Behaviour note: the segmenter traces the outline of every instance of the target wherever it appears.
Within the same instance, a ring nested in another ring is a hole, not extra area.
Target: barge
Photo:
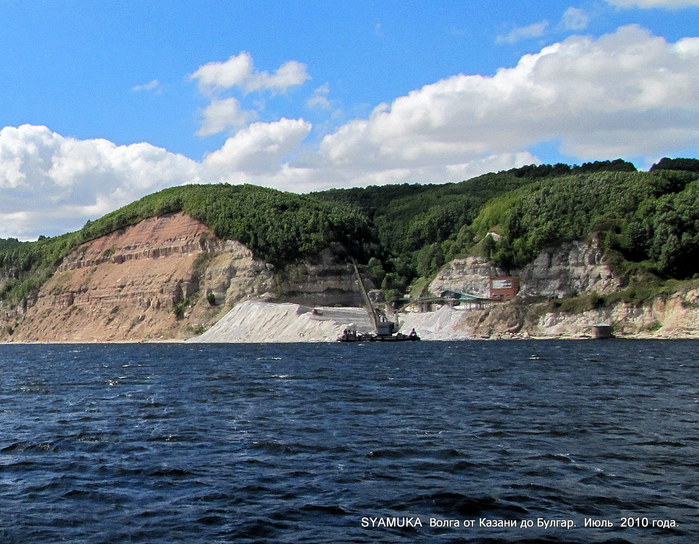
[[[375,326],[375,333],[358,332],[355,328],[346,328],[337,340],[340,342],[390,342],[413,341],[421,340],[414,329],[407,335],[398,331],[397,323],[388,320],[384,313],[374,308],[364,286],[361,276],[356,265],[356,261],[352,257],[352,262],[357,282],[361,292],[363,299]]]

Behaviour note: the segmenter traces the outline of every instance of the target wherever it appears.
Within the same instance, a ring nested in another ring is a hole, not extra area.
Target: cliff
[[[593,237],[585,241],[576,241],[545,249],[530,263],[521,269],[508,272],[521,278],[518,298],[508,303],[498,303],[481,310],[443,308],[439,311],[425,314],[408,314],[404,317],[405,327],[414,327],[429,339],[561,337],[586,337],[592,335],[594,324],[604,322],[613,325],[616,334],[626,336],[699,337],[699,288],[688,286],[671,295],[660,295],[642,304],[619,301],[600,308],[566,312],[564,308],[556,308],[555,300],[581,296],[594,296],[615,293],[625,287],[625,280],[614,272],[599,240]],[[489,277],[506,273],[482,257],[469,257],[448,262],[439,272],[429,286],[431,293],[438,294],[446,290],[470,293],[487,298]]]
[[[545,250],[523,270],[514,271],[522,278],[523,295],[508,303],[497,303],[484,309],[459,309],[445,305],[431,312],[401,312],[395,316],[404,332],[414,328],[424,340],[444,340],[538,338],[587,338],[593,335],[593,325],[600,322],[612,323],[617,335],[633,337],[699,338],[699,288],[685,288],[670,296],[657,297],[643,306],[621,301],[599,309],[576,312],[567,312],[556,308],[558,301],[574,294],[615,293],[623,284],[622,278],[615,275],[599,242],[593,239],[586,242],[573,242]],[[353,325],[363,331],[372,329],[368,314],[360,308],[312,308],[296,304],[271,304],[262,302],[246,301],[236,306],[208,331],[191,340],[195,342],[314,342],[331,341],[338,337],[343,328]],[[435,295],[445,290],[464,291],[487,297],[489,276],[506,273],[482,257],[469,257],[448,262],[429,286]]]
[[[597,323],[607,323],[612,325],[616,335],[634,337],[699,338],[699,288],[685,290],[668,297],[658,297],[648,304],[637,305],[621,302],[614,304],[609,307],[590,310],[579,313],[565,312],[535,311],[531,313],[532,319],[523,323],[522,332],[533,336],[564,337],[582,336],[591,334],[591,325]]]
[[[567,242],[555,247],[546,248],[530,263],[521,269],[506,271],[500,268],[484,257],[472,256],[453,260],[443,266],[429,285],[429,291],[435,295],[447,290],[470,293],[482,297],[488,297],[489,277],[510,274],[520,277],[520,297],[542,297],[564,298],[590,292],[611,293],[621,288],[624,283],[623,279],[615,274],[609,265],[609,257],[605,253],[601,243],[596,237],[583,241]]]
[[[333,341],[347,325],[355,325],[360,330],[372,329],[351,269],[341,247],[327,248],[314,257],[279,268],[256,258],[251,250],[239,242],[220,240],[207,226],[181,212],[154,217],[83,244],[68,254],[36,295],[19,308],[5,309],[2,341],[21,342],[147,341],[185,339],[204,342]],[[556,306],[553,301],[573,296],[613,293],[624,287],[623,279],[615,274],[599,241],[593,238],[583,242],[571,242],[542,251],[528,266],[511,272],[521,278],[520,296],[513,301],[478,310],[443,307],[434,312],[398,314],[404,330],[415,328],[426,341],[477,338],[589,337],[593,323],[610,322],[618,334],[692,338],[699,332],[699,288],[686,288],[641,305],[619,302],[598,309],[572,312]],[[489,277],[507,273],[483,257],[470,257],[447,262],[428,287],[435,295],[447,290],[467,292],[487,297]]]
[[[481,310],[460,310],[445,306],[434,312],[407,314],[401,318],[406,329],[415,327],[425,340],[494,339],[559,338],[590,338],[593,334],[593,325],[602,322],[613,325],[616,336],[629,337],[683,338],[699,338],[699,289],[693,288],[665,298],[657,298],[649,304],[637,306],[627,303],[619,302],[608,307],[580,312],[551,311],[548,303],[527,303],[517,300]]]
[[[137,341],[187,338],[206,330],[239,301],[254,299],[283,302],[317,300],[332,304],[357,304],[358,298],[348,265],[327,249],[314,262],[306,261],[280,270],[254,257],[252,251],[238,242],[221,240],[204,224],[180,212],[152,218],[81,245],[66,257],[52,276],[40,289],[37,296],[26,303],[26,311],[6,311],[4,341],[34,342]]]
[[[454,259],[443,266],[429,286],[429,291],[437,296],[448,290],[473,294],[482,297],[488,297],[489,280],[490,276],[505,275],[506,271],[496,266],[487,259],[483,257],[470,256],[470,257]]]
[[[596,237],[583,241],[566,242],[556,247],[545,249],[529,264],[514,273],[520,277],[520,295],[525,297],[540,296],[564,298],[592,292],[609,293],[619,290],[624,284],[623,279],[617,276],[609,265],[609,257],[605,254],[601,241]]]

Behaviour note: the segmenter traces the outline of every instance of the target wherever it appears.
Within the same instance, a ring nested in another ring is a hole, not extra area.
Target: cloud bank
[[[89,218],[97,217],[146,194],[167,186],[200,180],[197,163],[186,157],[146,143],[120,146],[103,139],[78,140],[60,135],[43,126],[23,125],[19,127],[6,127],[0,130],[0,237],[32,238],[42,234],[57,234],[78,228]]]
[[[425,86],[376,109],[368,119],[353,120],[322,140],[316,158],[317,163],[334,166],[338,170],[358,171],[370,181],[373,172],[382,177],[391,168],[416,169],[437,168],[441,165],[467,164],[487,156],[501,156],[525,151],[541,142],[560,141],[564,153],[583,159],[625,156],[654,157],[672,149],[697,146],[699,134],[699,38],[686,38],[672,45],[637,26],[628,26],[597,40],[587,37],[575,36],[522,58],[515,67],[499,70],[494,76],[458,75]]]
[[[459,74],[427,85],[376,107],[370,116],[345,123],[312,143],[313,126],[308,120],[284,118],[270,122],[255,121],[234,98],[212,98],[200,132],[233,131],[221,147],[197,161],[146,143],[120,146],[105,140],[77,140],[57,134],[46,127],[27,125],[0,129],[0,236],[34,237],[40,234],[55,234],[78,228],[86,221],[164,187],[193,182],[251,183],[294,191],[403,182],[454,182],[487,172],[539,161],[531,150],[543,143],[556,142],[564,153],[582,160],[643,157],[649,162],[678,150],[699,148],[699,38],[687,38],[671,43],[634,24],[598,39],[576,35],[521,58],[515,66],[498,70],[493,76]],[[258,73],[245,53],[221,63],[208,63],[195,72],[197,81],[208,92],[229,87],[279,89],[308,78],[307,72],[288,62],[273,73]],[[313,96],[328,97],[328,88],[320,88]]]

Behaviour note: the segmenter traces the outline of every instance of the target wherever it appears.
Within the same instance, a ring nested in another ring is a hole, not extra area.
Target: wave
[[[0,453],[54,453],[59,451],[59,446],[52,442],[37,442],[20,441],[11,444],[0,449]]]

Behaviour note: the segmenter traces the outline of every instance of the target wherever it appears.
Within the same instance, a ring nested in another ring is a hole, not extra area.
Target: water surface
[[[699,380],[698,341],[619,341],[426,342],[400,344],[164,345],[108,345],[0,346],[0,541],[4,543],[76,542],[201,543],[541,542],[620,543],[692,542],[699,531]]]

